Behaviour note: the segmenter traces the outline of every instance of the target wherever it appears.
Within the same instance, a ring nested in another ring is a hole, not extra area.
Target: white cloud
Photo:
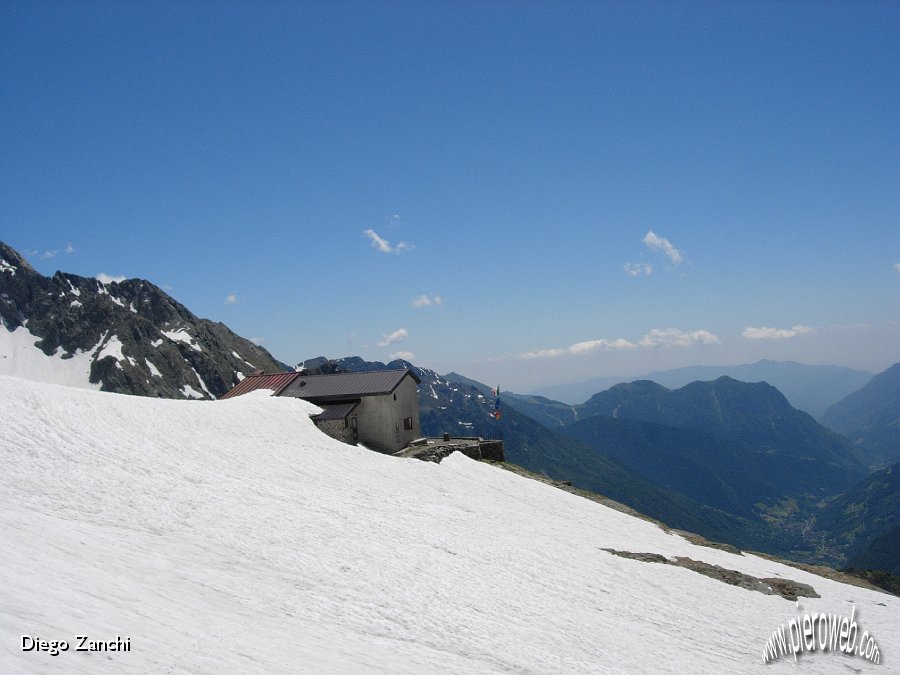
[[[643,239],[643,243],[647,246],[652,249],[662,250],[670,259],[674,265],[678,265],[683,261],[683,257],[676,247],[673,246],[668,239],[658,236],[650,229]]]
[[[264,339],[260,337],[252,337],[249,339],[251,343],[258,346],[262,345],[264,341]]]
[[[893,267],[894,270],[898,273],[900,273],[900,263],[896,263]]]
[[[126,280],[126,276],[112,276],[105,273],[101,273],[94,277],[104,285],[112,283],[120,283]]]
[[[377,344],[379,346],[384,347],[402,342],[408,335],[408,331],[404,328],[401,328],[389,334],[383,335],[383,340]]]
[[[622,338],[613,340],[599,339],[576,343],[566,348],[553,348],[521,353],[519,356],[526,359],[553,358],[570,355],[581,355],[600,350],[605,351],[619,351],[666,346],[688,347],[697,344],[717,344],[721,342],[717,336],[706,330],[699,330],[687,332],[671,328],[666,330],[654,329],[646,334],[638,344],[634,343]]]
[[[620,338],[615,340],[611,340],[601,339],[576,343],[568,348],[571,353],[582,353],[592,351],[599,349],[612,350],[634,349],[637,346],[624,339]]]
[[[742,334],[745,338],[753,340],[770,339],[782,339],[791,338],[803,334],[807,334],[815,332],[812,327],[801,325],[796,325],[788,329],[783,329],[764,327],[754,328],[756,327],[747,327],[743,330]]]
[[[75,251],[74,247],[69,243],[64,247],[60,249],[48,250],[41,254],[40,257],[42,259],[50,259],[56,257],[58,254],[63,253],[69,255]]]
[[[643,347],[657,347],[664,346],[687,347],[697,344],[717,344],[721,342],[717,336],[706,330],[699,330],[687,332],[672,328],[664,330],[658,329],[653,329],[643,337],[639,344]]]
[[[369,228],[363,232],[370,240],[373,247],[383,253],[389,254],[392,253],[400,253],[407,250],[412,250],[414,245],[403,242],[393,245],[387,240],[378,235],[373,229]]]
[[[634,277],[644,275],[648,276],[652,274],[652,266],[648,263],[631,263],[625,262],[624,269],[627,274]]]
[[[370,239],[374,247],[384,253],[389,253],[393,250],[389,242],[381,237],[371,229],[364,230],[364,232]]]
[[[568,355],[576,355],[589,353],[598,350],[610,351],[635,349],[637,346],[623,339],[620,338],[615,340],[598,339],[576,343],[566,348],[560,348],[546,349],[523,353],[521,356],[528,359],[543,358],[553,358]]]
[[[427,294],[423,294],[413,299],[410,304],[414,308],[420,308],[432,306],[438,306],[442,305],[442,298],[438,295],[428,296]]]
[[[233,293],[230,294],[225,297],[225,303],[228,304],[235,304],[239,301],[237,296]]]
[[[564,355],[564,354],[568,353],[566,349],[555,348],[553,349],[545,349],[522,353],[521,356],[526,359],[547,358],[552,358]]]
[[[398,360],[398,359],[412,362],[415,358],[415,355],[408,351],[401,351],[390,354],[390,360]]]

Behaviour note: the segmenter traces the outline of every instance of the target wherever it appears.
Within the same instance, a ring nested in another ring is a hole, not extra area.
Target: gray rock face
[[[0,330],[13,331],[24,326],[35,338],[35,344],[44,354],[66,359],[78,354],[91,354],[88,382],[101,385],[101,390],[128,394],[172,398],[215,398],[225,393],[245,375],[257,370],[278,371],[286,369],[264,349],[235,334],[223,324],[198,318],[185,307],[149,281],[134,279],[104,284],[96,279],[58,272],[50,278],[38,273],[13,249],[0,241]]]

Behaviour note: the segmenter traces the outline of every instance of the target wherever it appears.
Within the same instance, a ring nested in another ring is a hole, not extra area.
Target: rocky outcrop
[[[734,570],[727,569],[720,566],[681,556],[670,559],[660,554],[624,551],[619,551],[605,547],[603,550],[620,557],[647,562],[667,564],[685,568],[727,584],[769,595],[778,595],[790,601],[797,601],[799,597],[817,598],[821,597],[812,587],[807,584],[783,578],[759,578]]]

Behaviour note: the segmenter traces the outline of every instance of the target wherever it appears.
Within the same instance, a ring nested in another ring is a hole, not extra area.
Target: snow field
[[[300,400],[273,398],[262,392],[217,402],[159,400],[89,391],[0,377],[0,656],[1,672],[539,672],[845,672],[889,672],[900,660],[900,598],[835,582],[768,560],[696,546],[649,523],[535,481],[454,454],[439,465],[394,458],[337,442],[317,431],[307,417],[316,408]],[[795,603],[728,585],[682,568],[619,558],[602,548],[686,556],[760,577],[784,577],[812,585],[823,597],[801,600],[801,612],[851,613],[875,638],[885,659],[880,666],[839,654],[818,653],[763,666],[761,654],[771,632],[798,613]],[[97,640],[130,636],[131,652],[47,654],[21,651],[21,635],[69,641],[84,633]]]
[[[23,325],[12,331],[0,324],[0,376],[9,376],[74,387],[90,388],[99,390],[100,385],[89,383],[90,366],[93,360],[93,355],[99,344],[86,351],[78,353],[67,359],[62,359],[61,349],[57,354],[48,357],[34,345],[39,340]]]

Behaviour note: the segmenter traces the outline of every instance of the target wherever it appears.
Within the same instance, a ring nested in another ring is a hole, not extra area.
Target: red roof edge
[[[293,372],[273,373],[269,374],[261,373],[254,373],[249,375],[222,396],[219,400],[229,399],[238,396],[260,389],[271,389],[276,396],[280,391],[294,380],[300,374],[294,370]]]

